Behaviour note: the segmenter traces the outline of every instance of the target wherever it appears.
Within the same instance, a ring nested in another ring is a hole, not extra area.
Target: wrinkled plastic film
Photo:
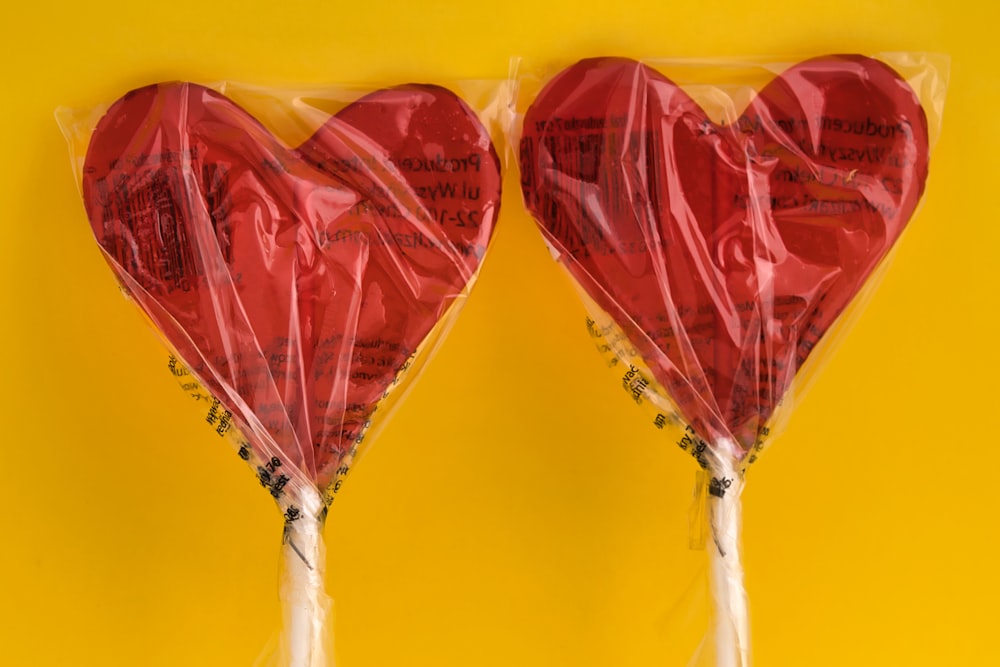
[[[434,161],[423,156],[420,146],[402,162],[429,175],[417,186],[404,179],[384,146],[368,137],[367,120],[391,112],[404,113],[414,95],[454,100],[456,112],[465,113],[450,94],[433,89],[380,91],[378,100],[360,100],[342,110],[292,152],[233,103],[210,89],[178,83],[137,90],[111,108],[95,130],[84,169],[84,196],[103,248],[118,276],[208,389],[234,407],[264,447],[262,459],[280,454],[324,488],[333,481],[340,463],[362,431],[380,397],[454,299],[461,295],[485,250],[491,226],[478,223],[493,210],[430,210],[414,189],[441,187]],[[131,227],[131,218],[146,212],[162,220],[184,219],[188,224]],[[491,158],[489,150],[461,155],[457,168],[478,170]],[[431,214],[460,218],[449,237]],[[399,222],[393,227],[375,224],[392,216]],[[389,136],[378,140],[404,142],[404,137]],[[327,305],[336,294],[337,308]]]
[[[835,55],[788,63],[752,61],[636,61],[620,58],[590,58],[553,73],[521,71],[523,117],[511,134],[518,141],[523,195],[555,259],[563,265],[585,304],[587,330],[625,392],[644,409],[651,424],[699,463],[706,476],[692,514],[707,513],[712,582],[716,606],[714,657],[717,665],[749,665],[749,633],[739,554],[740,494],[746,469],[776,436],[804,386],[863,302],[920,202],[929,170],[930,147],[938,134],[946,80],[946,61],[921,54],[884,54],[878,57]],[[690,540],[701,542],[696,526]]]
[[[916,93],[889,66],[870,58],[837,55],[794,65],[751,97],[744,89],[700,88],[698,99],[649,66],[622,59],[593,59],[576,64],[551,80],[526,113],[521,145],[525,197],[550,243],[582,288],[618,324],[697,433],[708,442],[728,438],[739,445],[741,459],[751,453],[804,362],[902,232],[922,194],[927,172],[928,122]]]
[[[230,84],[161,83],[132,91],[110,106],[85,113],[60,110],[57,117],[68,139],[96,241],[123,288],[175,354],[169,366],[183,388],[206,407],[206,422],[232,443],[283,512],[282,589],[285,626],[280,664],[301,667],[333,663],[327,646],[329,600],[323,590],[323,527],[329,503],[374,432],[447,330],[471,288],[489,244],[500,203],[500,162],[490,136],[503,93],[495,85],[467,84],[480,114],[449,89],[427,85],[402,85],[389,88],[280,91]]]

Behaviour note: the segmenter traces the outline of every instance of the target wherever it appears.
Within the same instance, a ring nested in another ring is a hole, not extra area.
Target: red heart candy
[[[496,220],[500,195],[499,162],[487,132],[470,109],[450,91],[434,86],[407,86],[374,92],[340,111],[297,150],[285,146],[239,106],[213,90],[184,82],[137,89],[114,104],[95,129],[85,161],[83,193],[95,235],[116,275],[205,386],[230,410],[265,461],[276,455],[324,490],[337,475],[341,462],[361,440],[373,411],[400,371],[476,273]]]
[[[571,273],[598,306],[614,318],[697,433],[710,442],[735,441],[740,459],[766,431],[767,422],[805,360],[899,236],[922,195],[928,167],[927,119],[914,92],[898,74],[881,62],[860,56],[828,56],[807,61],[790,68],[763,88],[736,122],[717,124],[679,87],[649,67],[624,59],[590,59],[564,70],[547,85],[526,113],[520,150],[524,200]]]

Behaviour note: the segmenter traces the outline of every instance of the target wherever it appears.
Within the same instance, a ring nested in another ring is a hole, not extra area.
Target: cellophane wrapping
[[[521,88],[511,144],[518,147],[523,197],[555,259],[564,267],[587,307],[586,331],[614,371],[614,380],[641,407],[652,428],[693,458],[705,472],[700,485],[708,530],[695,526],[693,542],[708,536],[716,617],[711,641],[691,663],[743,667],[750,663],[749,625],[739,550],[740,496],[747,469],[771,443],[794,408],[795,401],[862,306],[924,195],[930,167],[930,149],[939,131],[947,77],[947,58],[917,52],[870,55],[846,54],[787,61],[763,59],[643,61],[611,57],[589,58],[567,66],[533,68],[522,62],[515,77]]]
[[[70,146],[72,162],[95,239],[124,294],[137,305],[170,350],[169,369],[201,407],[210,429],[233,446],[283,513],[281,592],[284,626],[278,648],[262,658],[262,664],[309,667],[333,665],[329,599],[324,590],[324,523],[332,500],[378,428],[449,327],[471,290],[487,251],[499,210],[502,164],[492,139],[498,136],[506,84],[470,81],[449,87],[421,84],[270,89],[229,82],[210,84],[165,81],[133,90],[111,104],[84,110],[59,109],[56,116]]]

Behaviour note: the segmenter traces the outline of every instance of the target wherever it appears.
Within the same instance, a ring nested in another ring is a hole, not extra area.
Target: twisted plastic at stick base
[[[332,604],[324,589],[325,546],[322,533],[325,523],[325,512],[321,497],[317,494],[301,499],[302,515],[286,522],[281,555],[281,593],[284,626],[281,641],[282,664],[288,667],[333,667],[332,647],[327,647],[329,634],[327,624]]]
[[[717,449],[717,456],[712,457],[710,466],[709,509],[713,543],[709,547],[711,562],[712,591],[716,602],[716,667],[750,667],[748,603],[744,586],[740,547],[741,513],[741,495],[744,479],[732,454],[736,451],[734,443],[721,441]]]

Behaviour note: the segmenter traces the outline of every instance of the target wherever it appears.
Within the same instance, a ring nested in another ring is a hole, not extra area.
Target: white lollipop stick
[[[709,497],[709,510],[713,541],[710,547],[712,589],[716,604],[716,655],[717,667],[750,667],[748,605],[740,553],[741,505],[740,497],[743,485],[743,476],[737,468],[734,456],[735,448],[730,441],[722,441],[715,456],[711,457]]]
[[[327,663],[327,620],[331,603],[324,589],[325,548],[322,534],[324,521],[318,518],[323,504],[319,494],[302,493],[301,515],[286,522],[281,556],[283,569],[281,587],[285,631],[282,638],[282,653],[286,658],[286,667],[332,667],[333,663]]]

